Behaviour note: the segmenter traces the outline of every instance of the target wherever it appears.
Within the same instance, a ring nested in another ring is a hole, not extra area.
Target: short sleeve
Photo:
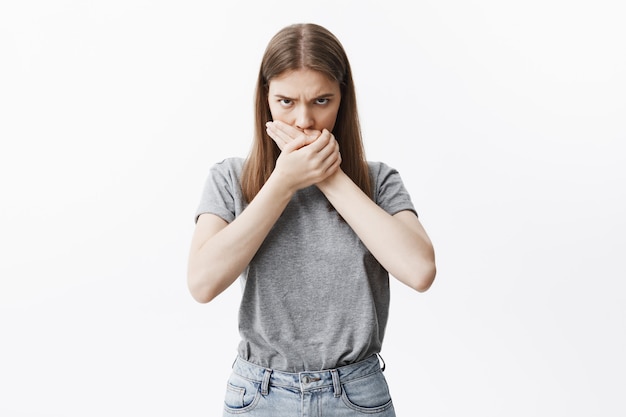
[[[398,171],[395,169],[381,162],[374,163],[370,162],[370,174],[374,180],[374,194],[375,202],[388,213],[393,215],[401,211],[408,210],[413,212],[417,215],[415,207]]]
[[[213,165],[210,169],[203,188],[199,204],[196,211],[194,221],[197,221],[201,214],[210,213],[218,216],[230,224],[242,209],[243,201],[240,183],[240,177],[243,164],[243,160],[239,158],[229,158]]]

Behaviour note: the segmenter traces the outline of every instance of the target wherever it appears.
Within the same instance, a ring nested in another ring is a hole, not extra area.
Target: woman
[[[317,24],[297,24],[282,29],[271,39],[264,54],[257,83],[255,138],[248,158],[229,158],[211,167],[197,213],[188,266],[188,286],[193,297],[200,302],[209,302],[241,276],[243,291],[239,317],[241,340],[226,391],[224,415],[240,414],[271,417],[309,415],[356,416],[365,413],[393,417],[395,413],[379,360],[389,307],[389,274],[417,291],[427,291],[435,277],[434,249],[420,222],[398,172],[383,163],[368,162],[364,155],[351,70],[343,47],[333,34]]]

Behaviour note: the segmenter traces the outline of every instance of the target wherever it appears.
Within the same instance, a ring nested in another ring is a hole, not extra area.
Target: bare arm
[[[434,251],[431,241],[415,214],[410,211],[402,211],[392,216],[377,205],[342,171],[338,171],[331,177],[317,185],[337,211],[352,228],[364,244],[388,272],[406,285],[420,292],[426,291],[431,285],[435,277],[436,271]]]
[[[405,284],[420,292],[426,291],[434,280],[436,272],[435,258],[433,246],[426,232],[415,214],[409,211],[402,211],[392,216],[377,205],[340,169],[332,175],[316,184],[338,212],[352,228],[364,244],[389,273]],[[299,133],[297,129],[280,122],[268,123],[268,133],[281,149],[292,141]],[[317,137],[321,137],[328,132],[306,131],[308,142],[315,141]]]
[[[303,135],[286,146],[278,159],[275,169],[266,183],[242,213],[229,224],[214,214],[202,214],[196,225],[192,239],[188,262],[188,287],[193,297],[199,302],[209,302],[232,284],[247,266],[288,203],[295,191],[316,183],[326,178],[338,169],[341,160],[332,137],[306,145],[306,139]]]
[[[193,234],[188,263],[188,286],[193,297],[199,302],[209,302],[233,283],[246,267],[256,252],[289,201],[290,195],[277,181],[269,181],[259,194],[239,216],[229,224],[218,216],[211,214],[204,214],[199,217]]]

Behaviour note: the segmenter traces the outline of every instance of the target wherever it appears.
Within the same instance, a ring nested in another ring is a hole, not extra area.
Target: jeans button
[[[302,381],[303,383],[308,384],[310,382],[310,378],[309,377],[305,375],[304,377],[303,375]]]

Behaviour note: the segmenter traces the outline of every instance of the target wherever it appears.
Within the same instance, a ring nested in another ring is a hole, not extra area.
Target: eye
[[[316,104],[324,105],[328,103],[329,101],[329,99],[327,98],[320,98],[316,99]]]
[[[291,105],[294,102],[290,99],[282,98],[284,99],[280,99],[279,102],[283,107],[287,107]]]

